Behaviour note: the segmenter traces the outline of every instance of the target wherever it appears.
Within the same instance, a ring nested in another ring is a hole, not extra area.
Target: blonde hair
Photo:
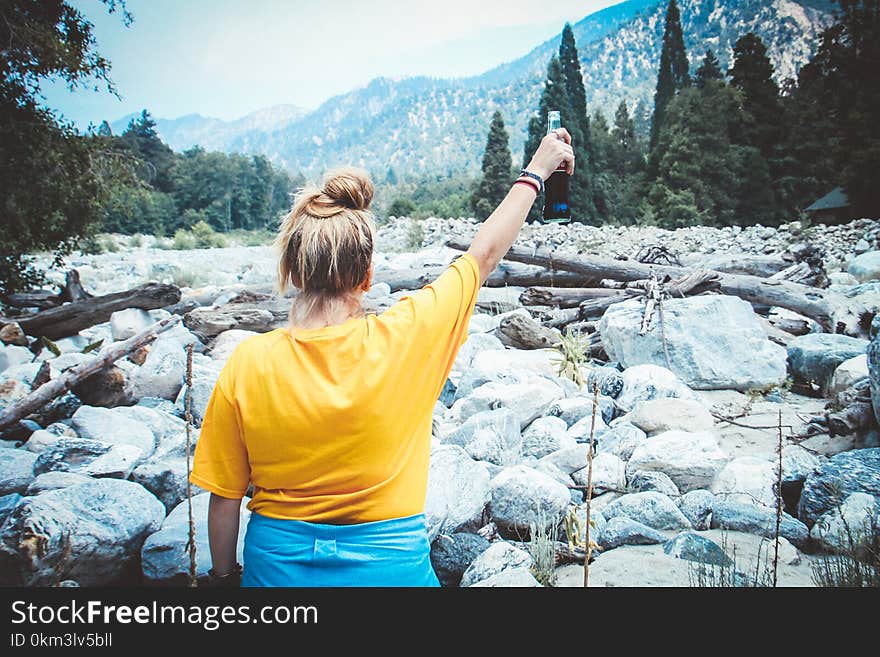
[[[279,255],[277,289],[283,296],[289,283],[299,289],[290,311],[290,321],[299,324],[315,310],[329,312],[332,305],[349,302],[356,289],[364,283],[370,268],[376,231],[374,218],[369,208],[375,190],[367,171],[348,167],[327,172],[321,187],[308,186],[298,193],[291,211],[283,218],[274,245]]]

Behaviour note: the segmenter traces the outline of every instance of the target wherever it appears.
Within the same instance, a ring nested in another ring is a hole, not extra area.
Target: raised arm
[[[484,283],[514,242],[536,197],[536,192],[529,186],[521,184],[514,184],[506,196],[481,226],[467,251],[479,262],[481,279],[480,286]],[[571,136],[564,128],[560,128],[556,133],[545,136],[526,169],[540,176],[545,180],[563,163],[569,175],[574,171],[575,156],[571,146]]]

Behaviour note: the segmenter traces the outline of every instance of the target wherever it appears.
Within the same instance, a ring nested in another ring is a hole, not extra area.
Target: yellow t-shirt
[[[290,331],[283,327],[242,340],[225,363],[209,400],[195,452],[191,482],[226,498],[241,498],[252,481],[255,488],[249,509],[270,517],[336,524],[349,524],[404,517],[423,512],[426,493],[433,408],[466,335],[480,285],[479,264],[470,253],[458,257],[435,281],[400,299],[384,312],[350,319],[336,326]]]

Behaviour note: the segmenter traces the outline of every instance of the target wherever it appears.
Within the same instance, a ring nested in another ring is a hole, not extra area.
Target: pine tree
[[[558,110],[561,114],[562,125],[568,128],[572,114],[561,66],[558,57],[553,56],[548,64],[546,80],[539,104],[538,113],[530,118],[528,126],[528,134],[524,147],[523,167],[527,166],[547,131],[547,116],[549,111]],[[528,216],[528,221],[537,221],[541,215],[542,199],[539,199],[532,207]],[[579,160],[576,168],[580,165]]]
[[[100,125],[97,131],[97,135],[103,137],[112,137],[113,135],[112,130],[109,124],[106,120],[103,120]]]
[[[139,117],[130,121],[128,126],[121,136],[122,143],[147,164],[147,169],[142,176],[158,190],[165,192],[171,191],[170,170],[174,162],[174,153],[160,138],[156,129],[156,122],[145,108]]]
[[[552,58],[548,68],[547,77],[539,105],[538,115],[530,119],[524,151],[523,166],[527,165],[546,132],[547,111],[560,110],[562,123],[571,135],[577,159],[575,170],[569,186],[573,220],[588,223],[598,223],[602,214],[596,209],[603,201],[594,183],[596,167],[585,93],[575,39],[570,25],[566,24],[562,36],[558,57]],[[537,220],[540,215],[540,201],[530,211],[529,220]]]
[[[618,153],[616,167],[618,174],[623,175],[630,173],[640,168],[641,156],[635,130],[635,123],[629,112],[626,101],[622,99],[616,111],[614,125],[611,134]]]
[[[683,38],[683,34],[678,6],[676,0],[670,0],[667,8],[657,84],[654,100],[654,112],[651,129],[650,149],[656,146],[660,130],[663,124],[666,107],[676,93],[690,84],[689,66]]]
[[[482,177],[471,199],[471,205],[477,217],[485,218],[489,216],[506,195],[510,187],[511,181],[512,160],[508,144],[508,134],[500,111],[496,110],[491,121],[482,166]]]
[[[571,25],[566,23],[563,30],[559,51],[559,55],[571,112],[568,122],[563,124],[572,136],[572,142],[577,158],[576,166],[569,185],[571,205],[574,219],[586,223],[598,223],[603,214],[600,209],[605,203],[603,196],[595,186],[593,180],[598,167],[595,161],[595,148],[591,138],[590,120],[588,115],[586,97],[576,43]]]
[[[724,76],[721,70],[719,62],[713,51],[708,49],[702,62],[695,74],[694,83],[698,88],[702,89],[708,80],[723,80]]]
[[[761,39],[753,33],[748,33],[737,40],[734,46],[734,64],[729,72],[731,86],[740,90],[743,95],[743,107],[751,116],[754,122],[746,126],[743,138],[745,144],[757,147],[768,158],[772,157],[775,148],[778,143],[781,127],[779,123],[781,112],[779,97],[779,89],[772,77],[774,69],[767,54],[767,50]]]

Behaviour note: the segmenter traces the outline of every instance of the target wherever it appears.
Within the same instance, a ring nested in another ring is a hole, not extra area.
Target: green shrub
[[[390,205],[387,212],[389,216],[402,217],[411,217],[416,213],[417,208],[414,202],[408,198],[398,197]]]
[[[135,233],[129,240],[128,245],[131,248],[135,248],[142,247],[144,244],[143,236],[139,233]]]
[[[173,239],[172,248],[178,250],[196,249],[196,239],[192,232],[181,229],[178,229],[175,233]]]
[[[416,250],[422,248],[422,244],[425,238],[424,228],[421,220],[411,219],[410,220],[407,232],[407,248]]]
[[[191,232],[195,239],[196,248],[218,248],[227,246],[226,241],[224,236],[215,232],[213,228],[205,220],[200,220],[191,227]]]

